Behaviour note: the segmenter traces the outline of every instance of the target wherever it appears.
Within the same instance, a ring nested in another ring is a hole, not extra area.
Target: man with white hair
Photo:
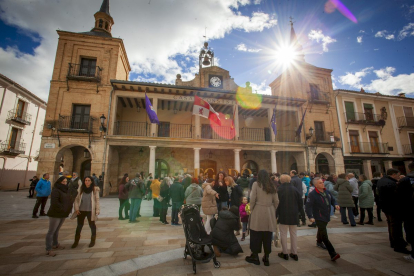
[[[359,219],[358,202],[358,198],[359,188],[358,181],[353,173],[348,173],[347,175],[349,180],[348,180],[353,190],[351,194],[354,202],[355,208],[354,206],[353,210],[354,217],[356,220]]]

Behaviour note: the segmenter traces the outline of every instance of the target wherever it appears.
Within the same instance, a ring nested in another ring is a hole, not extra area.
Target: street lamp
[[[306,135],[306,140],[308,140],[312,137],[314,133],[314,129],[311,127],[310,126],[309,132],[310,133]]]
[[[102,132],[106,132],[107,129],[106,128],[104,125],[106,118],[103,113],[102,116],[100,118],[100,124],[101,122],[100,131]]]
[[[138,153],[141,158],[144,152],[142,147],[141,147]]]
[[[84,151],[84,158],[90,158],[90,153],[86,148]]]
[[[212,154],[211,149],[208,154],[208,157],[211,158],[212,158],[213,152]]]
[[[245,151],[243,155],[244,159],[247,159],[247,153]]]

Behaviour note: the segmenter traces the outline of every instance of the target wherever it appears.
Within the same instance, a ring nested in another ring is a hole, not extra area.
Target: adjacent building
[[[41,99],[22,86],[0,73],[0,94],[1,98],[0,107],[0,185],[0,190],[15,190],[20,182],[20,188],[29,187],[30,183],[29,179],[36,175],[39,151],[41,141],[42,129],[46,111],[46,102]]]

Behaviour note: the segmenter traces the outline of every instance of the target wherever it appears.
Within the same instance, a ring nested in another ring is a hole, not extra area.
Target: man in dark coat
[[[29,196],[27,197],[32,198],[33,198],[34,194],[35,188],[39,180],[37,177],[38,176],[35,176],[31,179],[30,180],[31,182],[29,190]]]
[[[400,172],[397,170],[392,168],[387,170],[387,175],[380,179],[377,184],[377,189],[379,196],[380,202],[382,209],[386,216],[387,220],[389,234],[390,246],[397,252],[408,254],[411,252],[406,249],[407,244],[403,238],[402,227],[402,217],[401,210],[399,210],[399,199],[396,192],[397,186],[397,181],[398,181]]]
[[[413,251],[414,243],[414,161],[408,165],[409,172],[406,177],[400,180],[400,181],[397,185],[397,196],[399,200],[399,209],[402,215],[402,219],[404,224],[404,228],[406,235],[407,242],[411,244],[412,251],[410,255],[404,257],[407,261],[414,262],[414,249]]]
[[[335,199],[332,195],[324,186],[322,179],[318,177],[316,177],[312,180],[315,187],[315,190],[309,193],[306,204],[306,212],[311,222],[315,222],[318,228],[317,237],[317,246],[324,249],[327,249],[330,255],[332,261],[337,260],[340,256],[335,250],[328,238],[327,229],[327,225],[330,220],[330,215],[331,205],[334,206],[338,210],[341,208],[337,205]]]
[[[172,219],[171,225],[181,225],[177,222],[179,222],[178,215],[179,210],[183,203],[185,197],[184,196],[184,189],[181,183],[183,180],[183,176],[179,176],[177,182],[177,178],[171,186],[169,192],[170,197],[172,201],[172,208],[171,221]]]
[[[242,189],[244,193],[244,195],[248,195],[247,194],[249,187],[249,181],[246,174],[243,174],[236,182]]]
[[[297,171],[293,170],[291,172],[290,170],[291,184],[298,190],[301,200],[303,195],[302,183],[302,179],[298,177],[298,175]],[[302,208],[299,208],[298,212],[300,220],[302,221],[302,225],[305,226],[306,224],[306,219],[303,206],[302,204]],[[301,225],[298,220],[297,226],[300,227]]]
[[[232,206],[229,210],[223,210],[219,212],[217,221],[215,222],[213,218],[212,222],[213,228],[211,233],[213,241],[212,243],[214,247],[216,255],[219,256],[221,252],[233,255],[237,255],[239,253],[244,253],[233,231],[239,231],[241,228],[239,217],[239,211],[236,206]]]

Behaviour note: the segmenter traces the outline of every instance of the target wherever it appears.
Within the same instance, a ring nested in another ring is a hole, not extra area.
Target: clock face
[[[216,76],[214,76],[210,78],[210,82],[211,86],[216,87],[220,87],[222,84],[222,82],[220,78]]]

